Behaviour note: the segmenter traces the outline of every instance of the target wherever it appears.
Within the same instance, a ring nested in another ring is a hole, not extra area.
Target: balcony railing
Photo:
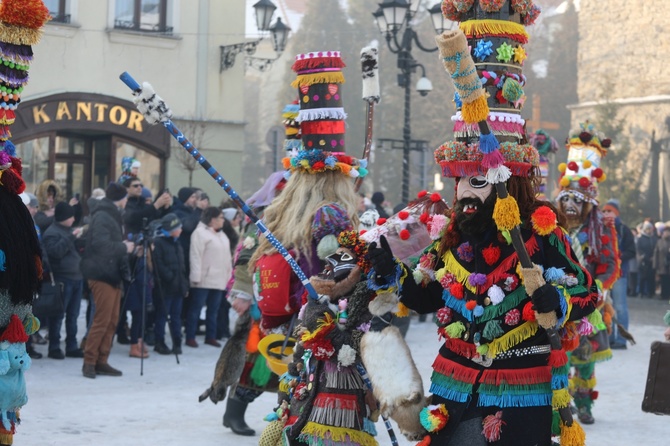
[[[61,23],[65,23],[69,24],[71,20],[71,15],[69,14],[59,14],[51,12],[50,11],[51,18],[51,22]]]

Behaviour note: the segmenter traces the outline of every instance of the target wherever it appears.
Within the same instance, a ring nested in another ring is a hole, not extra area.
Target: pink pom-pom
[[[500,440],[500,438],[502,427],[505,423],[502,419],[502,411],[498,411],[493,415],[489,415],[484,418],[483,423],[483,429],[482,433],[488,442],[495,442]]]

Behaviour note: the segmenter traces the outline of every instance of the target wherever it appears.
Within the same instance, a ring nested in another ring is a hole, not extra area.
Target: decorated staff
[[[259,230],[284,258],[298,277],[312,299],[319,299],[304,273],[298,265],[295,260],[262,222],[223,177],[207,160],[176,126],[171,120],[172,112],[164,101],[154,91],[152,86],[145,81],[141,87],[132,77],[129,73],[125,72],[119,77],[133,92],[136,106],[150,124],[162,123],[170,133],[180,144],[210,175],[253,222]]]
[[[363,84],[362,96],[367,108],[367,119],[365,143],[363,155],[362,159],[369,161],[373,131],[373,121],[375,104],[380,102],[380,93],[378,73],[378,49],[375,47],[364,47],[361,51],[361,57]],[[355,180],[355,190],[358,191],[364,178],[360,177]]]

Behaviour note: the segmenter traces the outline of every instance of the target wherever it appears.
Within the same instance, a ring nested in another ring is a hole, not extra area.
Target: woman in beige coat
[[[186,318],[186,345],[192,347],[198,347],[195,336],[200,313],[204,305],[207,305],[206,316],[206,328],[205,343],[217,347],[222,345],[216,340],[217,316],[223,295],[232,273],[232,262],[229,239],[221,230],[224,223],[224,217],[222,211],[215,207],[208,207],[203,211],[201,221],[196,228],[191,237],[190,256],[190,276],[191,296],[192,300]]]

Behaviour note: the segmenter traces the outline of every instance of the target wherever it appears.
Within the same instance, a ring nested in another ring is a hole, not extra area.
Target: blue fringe
[[[6,261],[6,257],[4,251],[0,250],[0,271],[5,271],[6,269],[5,263]]]
[[[429,392],[437,395],[448,400],[459,402],[465,402],[469,400],[470,394],[468,393],[455,391],[455,390],[433,383],[432,382],[430,387]]]
[[[16,150],[14,144],[9,140],[4,141],[4,145],[3,149],[8,155],[16,157]]]
[[[479,143],[479,149],[481,153],[487,154],[491,153],[496,150],[500,147],[500,145],[494,134],[492,132],[488,134],[480,134]]]
[[[296,149],[300,150],[303,148],[302,141],[301,139],[289,139],[284,141],[284,150],[289,151],[293,151],[291,150]]]
[[[552,376],[551,386],[553,390],[556,390],[566,388],[568,385],[568,376],[564,374],[557,374]]]
[[[504,408],[507,407],[523,407],[546,406],[550,406],[552,402],[552,393],[516,395],[508,394],[503,395],[479,394],[478,406],[483,407],[487,407],[492,406]]]
[[[445,289],[442,295],[443,300],[446,306],[456,311],[464,317],[471,322],[473,321],[473,312],[465,307],[465,299],[459,299],[455,298],[449,291]]]
[[[300,110],[300,105],[298,104],[287,104],[282,111],[282,113],[292,112],[293,113],[298,113]]]

